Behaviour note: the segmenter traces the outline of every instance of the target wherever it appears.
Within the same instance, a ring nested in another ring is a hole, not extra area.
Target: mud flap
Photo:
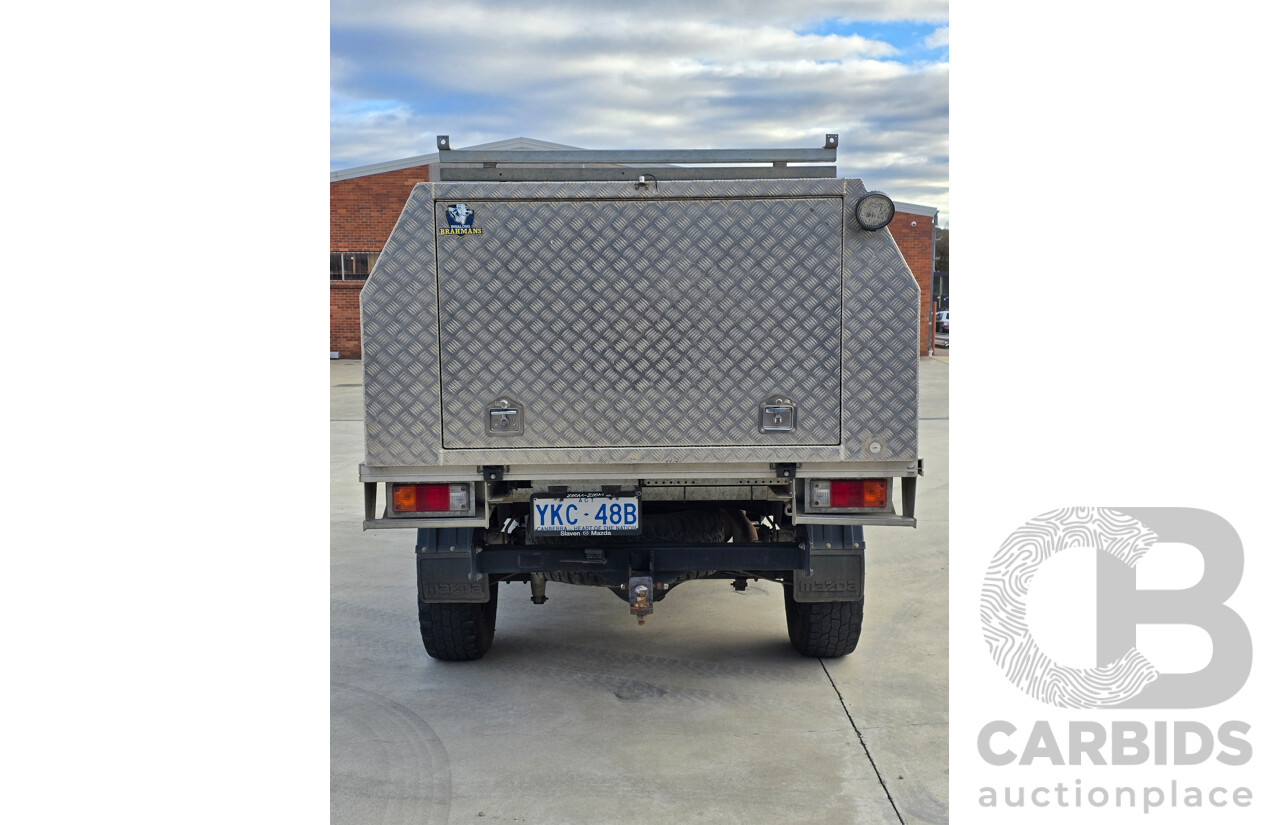
[[[805,570],[795,570],[793,576],[793,594],[795,601],[808,603],[842,601],[853,602],[863,600],[865,543],[861,526],[835,525],[807,525],[811,574],[807,575]]]
[[[458,528],[419,528],[416,549],[419,603],[446,603],[457,602],[486,603],[491,598],[488,576],[477,574],[475,567],[475,554],[478,549],[474,543],[475,529],[470,527]]]

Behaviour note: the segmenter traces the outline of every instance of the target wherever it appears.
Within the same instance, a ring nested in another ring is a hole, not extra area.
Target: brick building
[[[438,153],[331,172],[331,249],[330,258],[331,350],[344,358],[361,357],[359,309],[359,291],[388,238],[415,183],[432,180],[433,164],[438,164]],[[930,353],[933,344],[931,317],[933,248],[937,209],[895,201],[896,215],[888,227],[921,288],[920,354]],[[474,149],[563,149],[578,148],[523,137],[470,147]]]

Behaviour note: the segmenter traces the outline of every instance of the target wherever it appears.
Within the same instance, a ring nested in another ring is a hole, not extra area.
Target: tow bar
[[[630,614],[637,616],[639,625],[645,625],[645,617],[653,613],[654,608],[651,599],[651,595],[653,591],[653,581],[651,576],[637,577],[633,576],[629,580],[627,589],[629,594]]]

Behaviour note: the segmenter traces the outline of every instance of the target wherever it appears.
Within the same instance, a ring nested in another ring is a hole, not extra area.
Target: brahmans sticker
[[[482,234],[481,228],[474,226],[475,212],[464,203],[458,203],[446,207],[445,214],[448,226],[439,230],[439,235],[477,235]]]

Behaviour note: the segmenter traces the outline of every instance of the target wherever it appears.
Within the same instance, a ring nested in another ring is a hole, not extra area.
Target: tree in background
[[[949,228],[942,228],[937,230],[938,236],[935,242],[934,270],[941,272],[949,272]]]

